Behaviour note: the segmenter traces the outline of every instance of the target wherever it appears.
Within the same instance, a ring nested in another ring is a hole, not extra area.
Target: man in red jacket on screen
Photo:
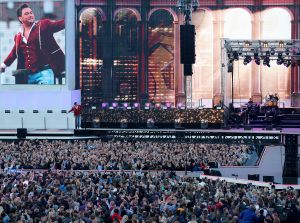
[[[65,28],[65,24],[64,19],[55,21],[44,19],[35,22],[35,17],[31,8],[26,4],[22,4],[17,10],[17,15],[22,27],[21,31],[16,34],[14,38],[15,43],[10,53],[1,65],[1,73],[17,59],[17,71],[15,74],[17,81],[18,75],[25,75],[25,80],[18,83],[31,84],[54,84],[54,76],[60,75],[65,69],[65,58],[64,54],[57,43],[53,35],[53,34],[62,30]]]
[[[82,109],[81,105],[78,105],[77,102],[75,102],[73,107],[67,112],[74,112],[75,122],[75,129],[77,129],[81,127],[81,107]]]

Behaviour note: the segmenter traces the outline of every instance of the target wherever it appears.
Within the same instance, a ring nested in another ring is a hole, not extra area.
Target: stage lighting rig
[[[236,40],[224,39],[224,48],[226,51],[227,58],[229,63],[233,63],[234,60],[242,59],[244,64],[246,65],[252,61],[250,58],[253,58],[255,63],[260,66],[260,60],[263,60],[263,65],[270,67],[270,61],[274,60],[279,65],[283,64],[287,67],[299,64],[300,58],[300,40]]]
[[[177,2],[177,6],[180,11],[184,14],[185,18],[185,24],[189,24],[189,23],[191,20],[192,12],[197,10],[197,9],[199,6],[199,1],[197,0],[178,0]]]

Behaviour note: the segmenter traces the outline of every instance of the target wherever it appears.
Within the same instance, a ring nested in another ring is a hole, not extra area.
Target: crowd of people
[[[119,123],[122,119],[126,119],[130,123],[146,123],[148,119],[152,118],[156,123],[174,123],[174,120],[180,119],[182,123],[193,124],[200,124],[202,120],[207,120],[209,123],[222,125],[223,121],[223,110],[209,109],[189,109],[185,110],[179,109],[156,109],[158,108],[148,110],[144,109],[130,109],[132,110],[118,108],[120,109],[109,109],[87,110],[83,109],[83,116],[84,122],[91,122],[95,119],[99,119],[102,123]]]
[[[62,222],[66,223],[75,222],[97,223],[108,222],[136,223],[140,222],[151,223],[167,223],[171,222],[178,223],[184,222],[194,223],[198,222],[209,223],[234,223],[243,222],[276,223],[280,222],[295,223],[299,222],[299,201],[300,203],[299,192],[291,188],[286,190],[278,191],[273,188],[262,188],[251,185],[240,185],[218,180],[214,181],[207,179],[192,178],[184,176],[180,177],[174,172],[153,172],[149,173],[139,171],[128,173],[122,172],[95,172],[73,171],[54,171],[46,171],[11,173],[2,173],[0,179],[0,210],[1,222],[7,223],[12,222],[24,223],[31,222]]]
[[[0,142],[0,150],[1,154],[0,161],[0,169],[6,170],[17,169],[48,169],[71,170],[144,170],[197,171],[205,169],[211,162],[217,163],[224,166],[242,166],[254,151],[251,147],[244,145],[223,145],[219,144],[215,145],[191,143],[143,142],[144,141],[128,142],[113,141],[105,142],[100,140],[90,141],[77,141],[73,142],[32,140],[33,141],[7,142]]]
[[[200,179],[197,173],[195,178],[175,171],[182,170],[196,171],[207,167],[210,161],[215,161],[222,165],[243,165],[248,157],[253,152],[251,147],[243,145],[212,145],[188,143],[174,143],[143,141],[128,142],[91,140],[85,141],[64,141],[29,140],[16,142],[0,142],[0,151],[2,155],[0,159],[0,222],[7,223],[11,222],[26,223],[36,222],[89,223],[108,222],[119,223],[197,223],[244,223],[249,222],[258,223],[299,222],[300,199],[299,191],[290,188],[276,191],[274,186],[264,187],[258,187],[251,184],[244,185],[218,180]]]

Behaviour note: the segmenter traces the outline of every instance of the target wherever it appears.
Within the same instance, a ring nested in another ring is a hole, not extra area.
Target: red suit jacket
[[[36,22],[31,31],[27,41],[27,44],[22,41],[22,35],[20,32],[16,34],[14,39],[15,43],[13,48],[8,56],[4,61],[5,66],[10,66],[16,58],[18,59],[17,64],[17,69],[26,69],[33,73],[37,72],[43,69],[45,65],[49,64],[55,74],[59,74],[65,70],[65,56],[53,36],[53,34],[60,31],[64,29],[65,26],[64,19],[58,21],[54,21],[47,19]]]
[[[71,112],[73,111],[74,112],[74,116],[80,116],[81,115],[81,111],[82,107],[81,105],[76,105],[78,106],[74,106],[71,108],[72,109],[68,111]]]

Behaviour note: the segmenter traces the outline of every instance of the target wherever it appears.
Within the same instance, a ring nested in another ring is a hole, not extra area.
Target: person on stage
[[[75,121],[75,129],[77,129],[81,128],[81,114],[82,106],[77,104],[77,102],[74,102],[74,106],[68,111],[68,113],[72,112],[74,113]]]
[[[24,75],[24,80],[18,83],[27,84],[54,84],[54,77],[62,74],[65,70],[65,56],[54,38],[53,34],[62,30],[65,28],[65,23],[64,19],[56,21],[44,19],[35,22],[35,17],[33,12],[29,5],[23,3],[17,10],[17,16],[22,26],[21,30],[14,36],[14,45],[10,53],[1,65],[0,69],[1,73],[17,59],[17,70],[21,72],[16,72],[16,84],[18,79],[18,75]]]
[[[247,103],[248,105],[252,105],[253,103],[253,99],[250,97],[248,102]]]

